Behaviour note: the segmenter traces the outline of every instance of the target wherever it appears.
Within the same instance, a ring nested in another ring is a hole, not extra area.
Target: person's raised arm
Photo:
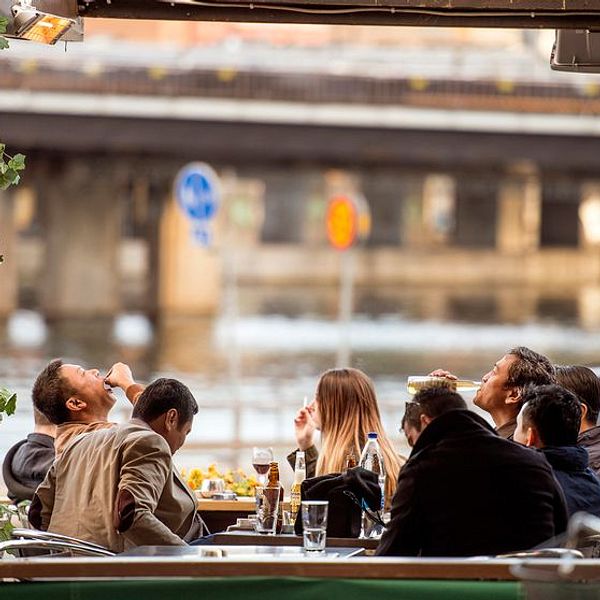
[[[304,407],[299,410],[294,419],[294,427],[297,444],[299,450],[305,451],[306,477],[309,478],[314,477],[316,473],[316,465],[318,458],[318,452],[313,442],[314,432],[316,427],[309,407]],[[293,470],[295,468],[296,456],[296,451],[294,451],[287,456],[288,462]]]
[[[118,362],[113,365],[106,376],[105,381],[112,387],[119,387],[124,391],[129,401],[133,404],[135,404],[139,396],[144,391],[144,386],[135,382],[130,367],[124,363]]]
[[[305,451],[310,447],[313,446],[313,438],[316,427],[309,408],[301,408],[296,415],[294,422],[294,428],[297,444],[299,449]]]

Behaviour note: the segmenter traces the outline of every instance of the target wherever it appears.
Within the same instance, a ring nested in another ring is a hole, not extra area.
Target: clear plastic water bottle
[[[377,433],[370,432],[360,458],[360,466],[377,474],[379,485],[381,489],[381,497],[380,516],[382,515],[385,501],[385,488],[386,476],[383,458],[380,447],[377,440]],[[361,530],[360,537],[364,539],[367,538],[380,538],[383,532],[383,526],[374,522],[363,510],[361,521]]]

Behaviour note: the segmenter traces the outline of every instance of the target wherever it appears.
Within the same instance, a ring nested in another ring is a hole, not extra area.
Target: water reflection
[[[150,345],[153,335],[153,331],[150,321],[145,315],[139,314],[127,314],[117,316],[115,319],[112,333],[115,344],[126,347],[144,347]]]
[[[250,450],[255,443],[273,445],[278,460],[283,461],[293,444],[292,418],[305,396],[312,397],[319,373],[335,365],[339,341],[336,288],[275,288],[242,288],[234,321],[220,315],[213,319],[172,318],[163,320],[152,332],[144,317],[61,321],[44,325],[38,314],[17,315],[0,329],[0,381],[14,388],[20,394],[17,414],[1,425],[0,456],[32,428],[30,389],[36,373],[54,356],[106,370],[117,359],[130,363],[136,377],[143,381],[162,375],[176,376],[189,385],[202,407],[187,445],[176,459],[182,466],[206,466],[214,460],[225,466],[240,466],[250,471]],[[528,289],[475,290],[413,289],[389,288],[380,290],[356,290],[355,313],[345,337],[351,341],[351,365],[363,369],[375,380],[384,423],[400,452],[408,453],[406,443],[397,430],[406,398],[405,379],[409,374],[422,374],[442,366],[466,378],[478,379],[508,347],[523,344],[549,355],[556,363],[596,364],[600,351],[598,290],[590,288],[558,294]],[[111,417],[121,422],[130,416],[130,406],[122,396]],[[282,469],[287,480],[292,470]],[[42,324],[43,336],[34,330]]]
[[[46,325],[42,317],[39,313],[28,310],[17,310],[10,317],[7,324],[7,336],[11,346],[25,348],[37,348],[42,346],[46,340],[48,334]]]

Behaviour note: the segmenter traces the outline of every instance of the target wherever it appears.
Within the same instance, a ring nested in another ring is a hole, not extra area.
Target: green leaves
[[[17,154],[12,157],[5,153],[5,145],[0,143],[0,190],[6,190],[10,185],[17,184],[20,180],[20,176],[19,172],[25,168],[25,157],[21,154]],[[4,37],[1,34],[5,32],[9,21],[4,17],[0,17],[0,51],[9,47],[8,40]],[[4,262],[4,256],[0,254],[0,264]],[[0,404],[0,421],[2,416],[2,407]]]
[[[5,17],[0,17],[0,34],[5,32],[8,23],[8,19],[4,18]],[[0,35],[0,50],[5,49],[9,47],[8,40]]]
[[[18,513],[16,507],[8,505],[0,505],[0,541],[6,541],[11,539],[11,534],[14,527],[13,522],[12,524],[13,517],[18,517]]]
[[[0,541],[5,541],[11,539],[11,534],[15,526],[26,528],[28,527],[28,511],[32,501],[24,500],[14,505],[10,504],[8,505],[0,504]],[[0,561],[2,558],[2,554],[0,551]]]
[[[10,185],[19,183],[20,177],[19,172],[25,168],[25,156],[21,154],[17,154],[13,156],[8,155],[5,151],[5,145],[0,143],[0,190],[6,190]]]
[[[16,405],[17,397],[16,393],[12,392],[5,388],[0,388],[0,422],[2,419],[2,413],[5,413],[8,417],[14,414],[16,410]]]
[[[16,184],[20,181],[20,176],[19,172],[25,168],[25,158],[22,154],[18,154],[11,156],[5,153],[5,145],[0,143],[0,190],[6,189],[11,185]],[[5,32],[8,22],[6,18],[0,16],[0,34]],[[8,48],[8,41],[1,34],[0,37],[0,50]],[[0,256],[0,263],[2,261]]]

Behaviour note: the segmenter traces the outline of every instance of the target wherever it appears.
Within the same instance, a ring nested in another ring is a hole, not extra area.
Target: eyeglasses
[[[401,424],[399,428],[399,433],[404,433],[403,425],[407,422],[413,421],[418,421],[420,416],[422,413],[422,408],[420,403],[412,400],[407,400],[405,404],[405,412]]]

